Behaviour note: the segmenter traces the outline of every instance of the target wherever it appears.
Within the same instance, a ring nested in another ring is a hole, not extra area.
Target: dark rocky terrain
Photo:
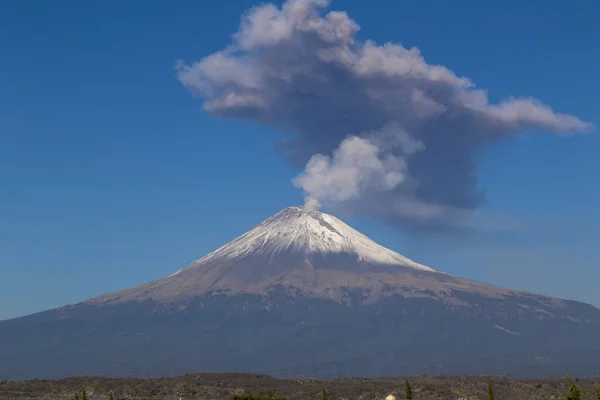
[[[404,378],[382,378],[372,379],[358,378],[334,379],[323,381],[308,379],[277,379],[263,375],[226,373],[189,375],[174,378],[140,379],[116,379],[85,377],[70,378],[61,380],[39,380],[20,382],[0,382],[0,399],[42,399],[53,400],[72,399],[74,394],[80,392],[82,387],[86,388],[88,399],[107,399],[109,390],[117,396],[125,395],[129,399],[149,399],[176,400],[180,395],[184,399],[226,400],[233,394],[249,393],[256,394],[272,391],[291,400],[320,400],[322,388],[326,388],[329,400],[346,399],[362,399],[383,400],[388,394],[395,394],[399,400],[404,398]],[[414,400],[455,400],[461,397],[473,400],[487,400],[487,381],[492,380],[496,400],[541,400],[566,398],[568,391],[568,382],[566,378],[525,380],[512,380],[502,377],[432,376],[409,377]],[[577,384],[581,390],[583,400],[595,399],[594,390],[600,387],[597,381],[589,379],[578,379]]]

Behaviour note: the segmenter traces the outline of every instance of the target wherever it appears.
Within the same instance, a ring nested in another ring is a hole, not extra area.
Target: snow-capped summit
[[[319,255],[326,257],[333,255],[345,255],[359,263],[366,263],[376,265],[396,265],[426,271],[435,272],[435,270],[415,262],[376,243],[366,236],[352,228],[334,216],[316,211],[306,211],[301,207],[288,207],[267,219],[251,230],[197,261],[194,265],[217,260],[225,260],[238,259],[249,256],[262,256],[267,258],[272,262],[274,258],[284,254],[292,254],[309,257]],[[325,269],[333,265],[323,265]]]
[[[380,245],[335,217],[318,211],[307,211],[301,207],[288,207],[265,220],[246,233],[167,277],[133,288],[92,299],[90,303],[137,300],[173,301],[211,294],[263,294],[276,287],[313,297],[340,300],[346,297],[348,290],[357,290],[372,302],[393,294],[414,297],[427,297],[434,296],[450,299],[454,290],[482,293],[493,296],[505,294],[507,290],[465,279],[455,277],[418,263]]]

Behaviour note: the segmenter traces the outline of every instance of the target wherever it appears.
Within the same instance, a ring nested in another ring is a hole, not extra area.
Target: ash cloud
[[[445,66],[428,64],[417,48],[408,49],[399,44],[357,40],[356,35],[361,27],[344,12],[328,11],[329,0],[289,0],[280,7],[267,3],[250,9],[244,16],[231,45],[192,64],[178,63],[177,78],[195,95],[203,99],[203,109],[217,116],[245,119],[271,126],[286,136],[276,145],[289,163],[305,170],[292,182],[304,191],[308,207],[341,207],[361,215],[381,217],[406,226],[451,226],[468,218],[485,199],[477,183],[477,172],[474,156],[483,147],[512,137],[528,128],[540,128],[555,134],[585,132],[593,127],[576,117],[555,112],[548,106],[533,98],[509,98],[497,104],[489,103],[486,91],[477,88],[468,78],[459,76]]]

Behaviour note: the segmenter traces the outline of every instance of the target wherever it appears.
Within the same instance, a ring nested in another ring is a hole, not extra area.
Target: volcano
[[[586,304],[512,290],[457,277],[418,263],[381,246],[332,215],[290,206],[269,218],[233,241],[166,277],[139,286],[94,298],[84,302],[19,318],[0,322],[0,379],[51,378],[75,375],[130,376],[170,376],[193,372],[224,371],[265,373],[285,377],[383,376],[423,374],[503,374],[511,376],[600,375],[600,310]]]

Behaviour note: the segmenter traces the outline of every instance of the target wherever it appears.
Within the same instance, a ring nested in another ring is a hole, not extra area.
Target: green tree
[[[327,400],[327,395],[326,390],[324,387],[322,390],[322,400]]]
[[[412,392],[410,384],[408,380],[406,378],[405,380],[405,396],[406,400],[412,400]]]
[[[87,397],[86,393],[85,388],[82,388],[82,395],[81,399],[83,400],[87,400]]]
[[[109,394],[109,400],[114,400],[114,397],[112,391],[110,391]]]
[[[494,395],[492,383],[491,381],[488,381],[488,400],[494,400]]]
[[[595,391],[596,400],[600,400],[600,388],[596,388]]]
[[[575,382],[572,378],[569,378],[569,393],[567,397],[567,400],[581,400],[581,395],[580,391]]]

